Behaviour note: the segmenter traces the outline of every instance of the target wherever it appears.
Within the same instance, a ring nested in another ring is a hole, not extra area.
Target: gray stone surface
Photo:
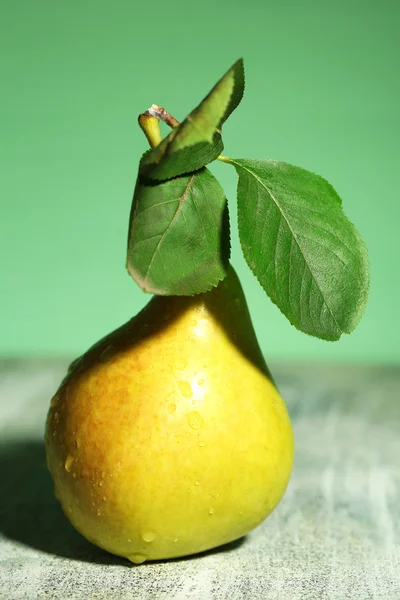
[[[66,364],[61,362],[3,361],[0,365],[0,597],[5,600],[24,599],[60,599],[123,600],[127,599],[234,600],[389,599],[400,599],[400,369],[376,367],[271,366],[287,403],[295,428],[296,456],[294,472],[285,498],[273,514],[256,530],[235,544],[197,557],[133,566],[90,545],[70,526],[53,497],[51,482],[46,470],[42,438],[45,418],[50,397],[64,374]]]

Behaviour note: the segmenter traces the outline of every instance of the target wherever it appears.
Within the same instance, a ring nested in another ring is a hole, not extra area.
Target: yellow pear
[[[46,427],[46,445],[48,466],[54,480],[56,494],[72,524],[89,540],[108,551],[137,563],[198,553],[239,538],[257,526],[277,505],[287,486],[293,459],[293,439],[288,413],[266,366],[255,336],[243,292],[235,272],[230,268],[227,277],[212,291],[193,297],[154,297],[136,317],[100,341],[74,363],[51,403]]]

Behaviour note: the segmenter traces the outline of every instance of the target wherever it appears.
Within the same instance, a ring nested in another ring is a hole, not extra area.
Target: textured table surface
[[[374,599],[400,600],[400,369],[377,367],[326,367],[273,365],[273,371],[289,409],[295,430],[296,456],[294,472],[284,500],[275,511],[260,527],[240,541],[213,552],[191,558],[132,566],[90,545],[70,526],[53,496],[51,480],[46,470],[43,443],[43,428],[49,400],[65,372],[66,362],[4,361],[0,363],[0,599],[100,599],[247,600]]]

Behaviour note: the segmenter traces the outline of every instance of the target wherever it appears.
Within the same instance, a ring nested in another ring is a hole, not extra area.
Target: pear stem
[[[138,118],[138,122],[148,141],[151,148],[155,148],[162,140],[162,138],[159,126],[159,120],[155,117],[151,115],[146,113],[140,114]]]
[[[179,125],[179,121],[176,119],[168,112],[162,107],[158,105],[154,104],[143,114],[150,115],[166,123],[170,128],[175,128]]]
[[[162,107],[154,104],[138,117],[138,122],[148,141],[151,148],[154,148],[159,145],[162,140],[162,138],[159,126],[159,121],[162,121],[172,128],[176,128],[180,122],[176,119]]]

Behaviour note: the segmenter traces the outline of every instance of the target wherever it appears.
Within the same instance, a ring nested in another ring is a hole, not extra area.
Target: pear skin
[[[242,289],[234,270],[230,268],[226,279],[210,292],[193,297],[154,297],[138,315],[100,341],[74,363],[51,402],[46,429],[46,449],[48,466],[54,481],[56,494],[67,516],[78,531],[93,543],[114,554],[127,558],[134,563],[193,554],[227,543],[243,536],[263,521],[279,502],[288,483],[293,461],[293,437],[288,413],[268,370],[256,339]]]

